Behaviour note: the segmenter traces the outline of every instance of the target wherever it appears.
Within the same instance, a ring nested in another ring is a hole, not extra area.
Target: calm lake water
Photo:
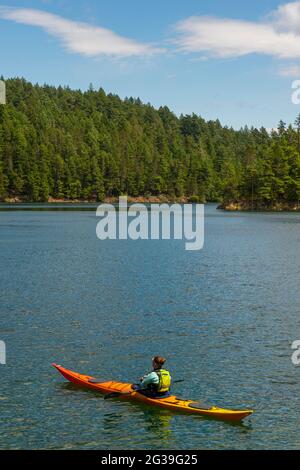
[[[40,212],[8,211],[0,213],[0,339],[7,343],[7,365],[1,365],[0,410],[0,448],[5,449],[255,449],[300,449],[300,408],[299,403],[300,369],[291,363],[292,341],[300,339],[300,214],[226,213],[217,210],[214,204],[205,207],[205,243],[203,251],[185,252],[183,241],[99,241],[95,234],[97,219],[94,212]],[[172,388],[176,394],[228,407],[254,407],[256,413],[241,426],[168,412],[118,400],[104,400],[102,396],[67,384],[50,365],[53,361],[74,370],[106,379],[135,382],[149,367],[153,354],[165,355],[174,379],[186,380]]]

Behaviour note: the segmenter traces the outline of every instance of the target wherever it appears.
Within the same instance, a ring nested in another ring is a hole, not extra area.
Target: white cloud
[[[175,25],[178,36],[175,42],[179,50],[183,52],[198,52],[208,54],[214,57],[221,57],[225,58],[241,56],[254,53],[268,55],[283,59],[300,58],[300,1],[296,1],[281,6],[275,11],[270,13],[266,19],[257,22],[214,17],[196,16],[185,19]]]
[[[283,31],[287,31],[294,32],[299,35],[300,31],[300,1],[295,1],[279,6],[278,9],[270,13],[269,17],[270,21],[274,24],[276,28]]]
[[[0,19],[11,20],[18,23],[40,27],[49,34],[59,39],[62,44],[68,52],[78,53],[85,56],[96,57],[101,55],[118,57],[150,55],[164,51],[149,44],[141,43],[118,35],[111,30],[91,25],[87,23],[72,21],[50,13],[34,9],[14,8],[0,6]]]

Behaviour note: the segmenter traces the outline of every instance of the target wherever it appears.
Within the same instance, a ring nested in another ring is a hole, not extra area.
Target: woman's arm
[[[159,384],[159,378],[155,371],[150,373],[144,376],[141,383],[142,387],[147,387],[152,384],[157,385]]]

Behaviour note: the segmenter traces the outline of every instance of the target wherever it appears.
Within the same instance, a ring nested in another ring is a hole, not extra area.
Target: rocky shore
[[[195,196],[188,197],[186,196],[176,197],[172,197],[168,195],[161,194],[159,195],[150,195],[133,197],[131,196],[127,196],[128,200],[128,203],[180,203],[197,202],[201,203],[200,199]],[[80,199],[72,199],[74,200],[66,199],[54,198],[50,197],[47,201],[43,201],[44,203],[55,204],[92,204],[90,203],[100,204],[100,202],[92,199],[88,200]],[[21,197],[15,196],[17,197],[8,197],[4,200],[0,202],[9,204],[28,203],[33,203],[33,202]],[[106,197],[102,202],[108,203],[115,204],[119,202],[119,196],[114,197],[110,197]]]
[[[300,212],[300,202],[278,202],[270,204],[260,204],[256,202],[248,201],[227,201],[229,202],[224,202],[219,205],[218,208],[219,209],[227,211],[253,211],[276,212],[281,212],[285,211],[292,212]]]

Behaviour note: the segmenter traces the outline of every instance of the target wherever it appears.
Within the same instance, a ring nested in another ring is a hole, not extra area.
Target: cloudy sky
[[[0,2],[0,72],[4,77],[23,76],[30,81],[86,89],[92,82],[95,88],[102,86],[108,92],[118,93],[121,97],[134,96],[157,107],[166,104],[177,114],[194,112],[208,119],[220,119],[222,123],[237,128],[246,124],[270,128],[275,127],[280,119],[291,123],[300,112],[300,107],[291,102],[292,82],[300,78],[300,1],[288,2],[272,0],[253,0],[247,4],[236,0],[154,0],[150,2],[134,0],[6,0]]]

